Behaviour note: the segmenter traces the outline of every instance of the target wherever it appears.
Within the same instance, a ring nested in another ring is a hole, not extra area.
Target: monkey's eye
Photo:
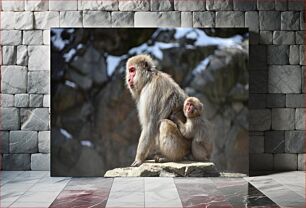
[[[135,71],[135,67],[130,67],[129,70],[130,73],[134,73]]]

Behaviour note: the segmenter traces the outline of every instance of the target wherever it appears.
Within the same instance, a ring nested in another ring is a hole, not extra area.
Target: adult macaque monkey
[[[193,158],[198,161],[209,161],[213,148],[211,140],[210,142],[210,137],[208,133],[209,129],[208,122],[203,116],[203,105],[198,98],[194,97],[189,97],[185,100],[183,109],[185,117],[187,118],[186,123],[184,123],[178,119],[174,118],[176,117],[172,115],[172,119],[178,124],[180,131],[185,138],[192,140],[191,151]]]
[[[126,66],[126,84],[137,104],[138,114],[142,130],[139,140],[135,159],[131,166],[138,166],[143,163],[152,148],[159,144],[160,129],[163,129],[162,135],[165,137],[169,137],[174,145],[167,144],[164,149],[166,159],[169,158],[167,154],[167,148],[171,148],[170,156],[174,153],[180,153],[182,154],[175,158],[176,160],[181,159],[187,154],[185,150],[186,148],[184,142],[178,142],[185,138],[183,138],[179,131],[173,131],[173,122],[167,119],[172,115],[176,115],[175,117],[179,120],[183,120],[184,118],[182,110],[184,101],[187,97],[183,90],[179,86],[169,75],[160,71],[156,70],[152,58],[147,55],[138,55],[128,59]]]

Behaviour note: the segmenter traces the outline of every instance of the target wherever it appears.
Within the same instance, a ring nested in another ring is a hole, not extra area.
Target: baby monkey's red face
[[[188,118],[192,118],[196,117],[201,116],[203,109],[203,105],[200,101],[200,100],[194,97],[190,97],[186,99],[184,103],[184,115]]]

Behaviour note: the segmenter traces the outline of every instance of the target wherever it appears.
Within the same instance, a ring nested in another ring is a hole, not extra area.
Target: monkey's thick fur
[[[173,79],[167,74],[155,69],[153,61],[149,55],[138,55],[128,59],[126,66],[126,84],[137,104],[138,114],[142,130],[139,140],[135,160],[132,164],[132,166],[138,166],[142,164],[148,155],[151,149],[157,146],[166,158],[174,161],[181,160],[187,155],[190,149],[190,144],[181,134],[176,126],[176,124],[169,120],[170,115],[175,115],[180,120],[184,121],[183,110],[182,112],[184,100],[188,97],[185,93]]]

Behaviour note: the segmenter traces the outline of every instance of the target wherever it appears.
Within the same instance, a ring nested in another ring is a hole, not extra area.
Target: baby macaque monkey
[[[186,123],[184,123],[180,120],[175,117],[172,118],[178,126],[181,133],[186,139],[192,140],[191,150],[193,158],[198,161],[209,161],[213,148],[208,132],[209,131],[208,122],[203,116],[203,105],[198,98],[194,97],[188,97],[184,102],[183,112],[186,117]]]

